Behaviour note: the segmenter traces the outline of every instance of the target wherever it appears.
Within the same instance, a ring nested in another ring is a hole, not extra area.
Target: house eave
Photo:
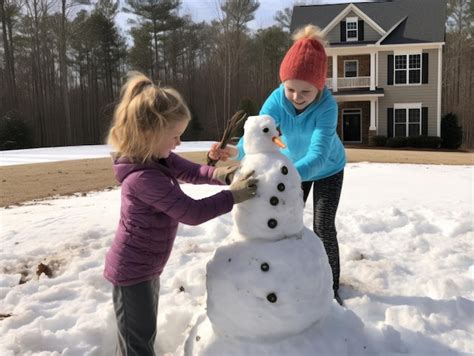
[[[339,13],[322,31],[323,35],[327,35],[344,17],[352,11],[357,14],[360,18],[364,19],[371,27],[381,35],[385,35],[386,31],[380,26],[371,18],[361,10],[357,6],[351,3]]]
[[[326,52],[328,56],[335,55],[367,54],[374,52],[397,50],[404,48],[415,49],[438,49],[445,45],[445,42],[429,42],[425,43],[416,43],[394,44],[380,45],[382,44],[370,44],[355,46],[356,45],[348,46],[338,46],[332,47],[330,46],[326,48]]]

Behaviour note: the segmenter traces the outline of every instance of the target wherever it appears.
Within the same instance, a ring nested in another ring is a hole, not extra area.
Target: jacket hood
[[[146,169],[155,168],[161,170],[165,169],[164,165],[166,165],[165,160],[153,161],[148,162],[144,163],[132,162],[126,157],[122,157],[118,158],[113,158],[113,168],[115,177],[118,182],[121,183],[127,178],[127,176],[134,172]]]
[[[282,83],[279,87],[280,96],[278,97],[279,103],[290,116],[297,116],[295,107],[293,105],[286,97],[285,94],[284,84]],[[326,86],[324,87],[321,94],[321,97],[313,102],[307,107],[305,109],[302,113],[306,115],[317,109],[320,105],[324,105],[325,101],[330,98],[330,93]]]

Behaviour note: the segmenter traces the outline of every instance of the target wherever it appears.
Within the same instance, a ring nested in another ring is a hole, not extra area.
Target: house
[[[442,67],[442,55],[445,36],[446,0],[393,0],[371,2],[298,6],[294,6],[291,27],[292,31],[308,24],[316,25],[322,30],[327,42],[328,65],[327,86],[332,92],[339,105],[338,133],[345,144],[367,144],[372,135],[383,135],[389,137],[426,135],[440,137]]]

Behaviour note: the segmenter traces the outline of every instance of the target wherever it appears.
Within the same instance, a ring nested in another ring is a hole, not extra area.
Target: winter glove
[[[240,203],[254,197],[256,195],[258,179],[251,177],[254,173],[253,171],[241,177],[237,180],[232,183],[229,188],[233,196],[234,202],[236,204]]]
[[[238,168],[238,166],[228,166],[224,167],[217,167],[214,171],[212,177],[215,180],[217,180],[228,185],[230,185],[233,179],[235,173]]]

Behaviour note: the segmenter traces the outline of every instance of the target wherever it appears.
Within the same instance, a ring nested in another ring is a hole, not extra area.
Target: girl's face
[[[161,138],[157,143],[154,150],[156,158],[167,158],[172,150],[181,144],[181,136],[184,132],[188,126],[189,120],[184,119],[177,122],[173,125],[166,129]]]
[[[286,98],[290,101],[297,110],[302,110],[314,101],[320,91],[316,87],[308,82],[302,80],[294,79],[289,79],[284,82],[285,94]]]

